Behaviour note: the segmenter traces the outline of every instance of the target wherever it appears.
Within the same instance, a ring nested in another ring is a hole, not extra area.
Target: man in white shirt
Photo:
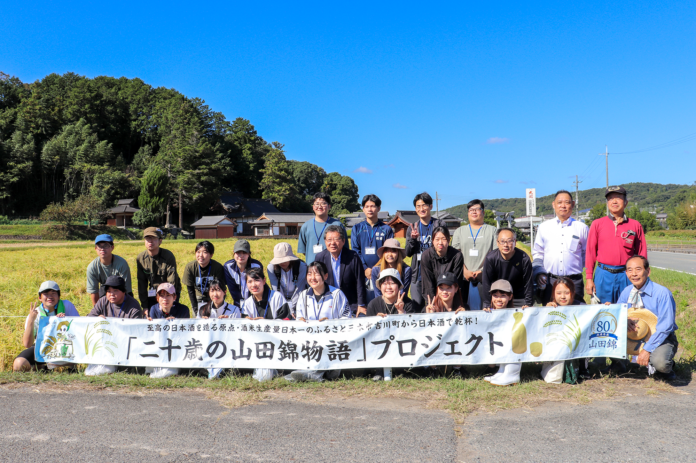
[[[554,219],[543,222],[539,225],[532,252],[534,277],[540,290],[544,306],[552,299],[552,288],[558,277],[563,276],[570,278],[575,283],[575,299],[574,304],[583,304],[584,287],[582,274],[584,266],[589,228],[583,223],[578,221],[571,217],[572,212],[575,205],[571,193],[565,190],[560,190],[555,195],[552,205],[556,215]]]

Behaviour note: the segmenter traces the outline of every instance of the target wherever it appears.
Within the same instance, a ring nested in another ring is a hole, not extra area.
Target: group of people
[[[669,290],[651,281],[645,237],[640,223],[626,217],[627,191],[616,185],[605,190],[609,215],[593,222],[589,228],[571,216],[575,204],[570,192],[563,190],[556,193],[553,202],[555,217],[540,224],[532,248],[532,258],[516,247],[516,233],[512,228],[497,228],[484,223],[485,205],[478,199],[467,203],[468,224],[458,228],[452,237],[444,221],[432,217],[433,199],[428,193],[417,194],[413,201],[419,220],[407,227],[405,248],[394,237],[394,231],[379,218],[381,200],[373,193],[361,199],[365,220],[352,227],[349,246],[347,233],[340,220],[330,217],[331,199],[326,193],[315,193],[312,204],[315,217],[302,226],[296,251],[305,255],[304,261],[295,255],[290,244],[283,242],[274,246],[274,258],[265,266],[253,257],[249,242],[241,238],[234,243],[233,258],[222,264],[214,260],[215,245],[203,240],[195,246],[195,259],[186,265],[180,281],[174,254],[162,247],[162,231],[154,226],[144,230],[145,250],[136,257],[137,301],[134,296],[130,268],[126,260],[115,254],[112,236],[100,234],[95,241],[96,258],[87,266],[87,288],[93,307],[88,316],[131,318],[237,318],[323,321],[329,319],[470,310],[493,310],[530,307],[538,300],[544,305],[561,306],[584,304],[585,291],[597,303],[625,303],[651,311],[658,319],[657,329],[636,360],[662,378],[674,379],[673,360],[677,347],[674,300]],[[60,298],[59,284],[49,280],[39,287],[39,304],[31,304],[22,342],[26,348],[14,361],[15,372],[44,366],[36,363],[33,346],[40,316],[79,316],[73,304]],[[497,386],[520,382],[520,364],[502,365],[484,378]],[[605,359],[594,359],[601,371],[625,372],[626,362],[614,360],[608,368]],[[297,371],[287,377],[294,380],[322,379],[323,372]],[[188,294],[190,309],[181,300],[182,280]],[[579,362],[580,375],[587,375],[588,362]],[[453,374],[461,378],[467,375],[465,368],[455,368]],[[542,373],[558,369],[558,362],[544,366]],[[638,329],[635,323],[629,323],[629,331]],[[424,369],[429,376],[435,373],[432,368]],[[583,268],[588,282],[583,285]]]

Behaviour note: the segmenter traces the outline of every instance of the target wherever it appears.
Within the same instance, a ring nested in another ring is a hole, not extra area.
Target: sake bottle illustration
[[[525,325],[522,322],[523,315],[520,311],[513,314],[515,321],[512,330],[512,351],[517,354],[521,354],[526,352],[527,348],[527,334]]]

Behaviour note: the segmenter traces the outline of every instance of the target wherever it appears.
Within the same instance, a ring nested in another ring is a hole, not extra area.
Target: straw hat
[[[274,258],[270,262],[271,265],[279,265],[283,263],[292,261],[300,259],[293,254],[291,245],[285,242],[281,242],[274,246]]]
[[[648,342],[653,333],[655,333],[658,320],[656,315],[649,310],[643,308],[639,309],[632,308],[628,310],[628,319],[637,319],[637,331],[629,332],[627,334],[627,355],[638,355],[643,350],[643,346]]]
[[[381,260],[383,253],[385,249],[396,249],[400,251],[402,255],[402,258],[406,258],[406,250],[402,248],[400,242],[394,238],[390,238],[385,241],[382,247],[377,250],[377,254]]]

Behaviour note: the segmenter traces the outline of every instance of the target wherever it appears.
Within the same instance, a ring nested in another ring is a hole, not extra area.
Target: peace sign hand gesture
[[[36,318],[39,314],[39,306],[36,302],[32,302],[30,306],[30,311],[29,316],[32,321],[36,319]]]
[[[404,312],[404,304],[405,306],[403,299],[405,295],[405,293],[399,293],[397,300],[394,306],[399,314],[403,314]]]
[[[411,238],[414,239],[418,239],[419,235],[418,226],[418,222],[415,222],[412,226]]]
[[[429,295],[427,296],[428,302],[428,303],[426,307],[426,313],[435,313],[435,308],[431,299]]]

